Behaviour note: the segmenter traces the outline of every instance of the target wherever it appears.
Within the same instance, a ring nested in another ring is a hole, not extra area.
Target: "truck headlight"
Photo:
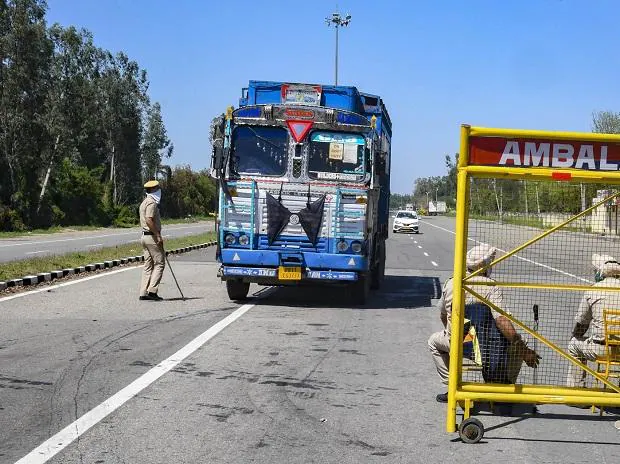
[[[233,234],[229,233],[225,235],[224,240],[227,245],[234,245],[236,241],[236,237]]]
[[[348,250],[349,246],[347,242],[343,240],[340,240],[337,244],[337,250],[340,252],[344,252]]]
[[[351,250],[355,253],[359,253],[361,252],[363,247],[361,242],[355,241],[351,243]]]
[[[247,246],[249,243],[249,236],[247,235],[240,235],[239,239],[238,240],[239,244],[243,246]]]

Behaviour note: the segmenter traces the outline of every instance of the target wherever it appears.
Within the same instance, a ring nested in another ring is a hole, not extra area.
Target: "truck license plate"
[[[301,267],[292,267],[280,266],[278,270],[278,278],[281,280],[301,280]]]

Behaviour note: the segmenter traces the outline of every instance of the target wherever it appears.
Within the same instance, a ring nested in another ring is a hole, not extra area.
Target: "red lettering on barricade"
[[[499,137],[487,137],[471,136],[469,140],[469,165],[516,167],[535,167],[568,168],[587,170],[616,171],[620,170],[620,143],[606,143],[587,141],[579,141],[523,139],[510,139]]]

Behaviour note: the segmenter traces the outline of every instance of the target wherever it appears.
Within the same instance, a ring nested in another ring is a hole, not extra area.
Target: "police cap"
[[[152,188],[157,187],[159,186],[159,182],[156,180],[150,180],[144,184],[144,188]]]

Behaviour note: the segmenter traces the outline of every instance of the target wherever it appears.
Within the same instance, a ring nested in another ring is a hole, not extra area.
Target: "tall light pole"
[[[352,15],[348,14],[343,18],[340,13],[334,12],[331,17],[324,18],[328,27],[334,25],[336,32],[335,55],[335,85],[338,85],[338,48],[339,28],[342,27],[348,26],[351,21],[351,16]]]

